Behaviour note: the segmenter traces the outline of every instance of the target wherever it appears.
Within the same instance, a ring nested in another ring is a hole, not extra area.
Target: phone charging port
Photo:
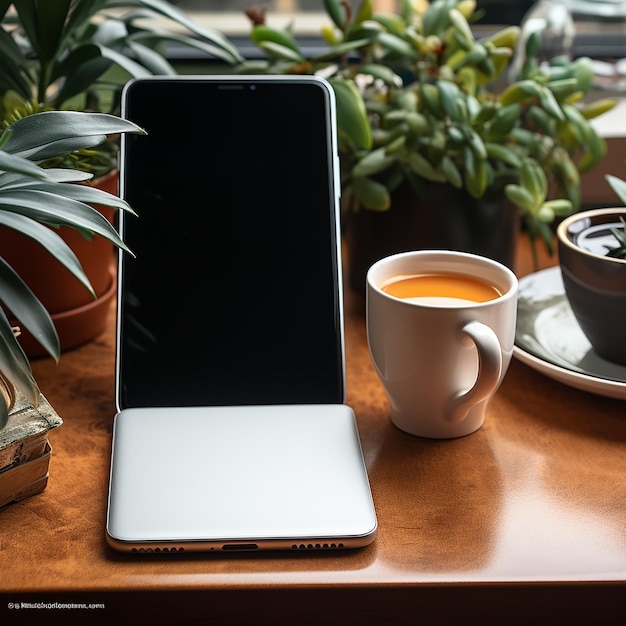
[[[259,548],[258,544],[252,543],[244,543],[242,544],[224,544],[221,549],[224,551],[251,551],[256,550]]]

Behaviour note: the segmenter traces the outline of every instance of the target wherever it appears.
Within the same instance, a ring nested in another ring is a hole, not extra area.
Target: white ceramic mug
[[[483,425],[487,403],[499,386],[508,368],[513,353],[517,308],[518,281],[514,273],[502,264],[481,256],[445,250],[425,250],[402,253],[385,258],[372,265],[367,274],[367,333],[371,357],[390,402],[392,422],[399,428],[411,434],[431,438],[454,438],[472,433]],[[382,290],[382,286],[395,276],[434,274],[461,275],[480,280],[498,289],[494,299],[482,303],[452,298],[437,300],[423,298],[407,299],[395,297]]]

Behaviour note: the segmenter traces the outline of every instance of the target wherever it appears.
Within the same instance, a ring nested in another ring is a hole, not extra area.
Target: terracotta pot
[[[63,226],[59,232],[77,256],[97,295],[96,299],[57,261],[39,245],[27,237],[8,228],[0,227],[0,254],[18,273],[42,302],[51,315],[59,335],[62,351],[76,347],[94,338],[104,329],[108,312],[116,290],[115,247],[102,237],[95,237],[90,242],[78,232]],[[48,355],[29,332],[23,329],[19,340],[28,357],[32,358]],[[116,171],[94,182],[97,187],[117,195],[118,175]],[[115,210],[108,207],[96,207],[113,224]]]
[[[495,193],[477,201],[466,193],[450,186],[432,183],[428,186],[423,196],[419,196],[407,185],[402,186],[392,194],[392,204],[390,210],[381,212],[363,209],[345,214],[343,227],[346,235],[348,284],[357,294],[365,295],[365,278],[367,271],[372,264],[383,257],[400,252],[424,249],[448,249],[477,254],[497,260],[513,269],[517,237],[520,224],[518,210],[507,201],[503,193]]]

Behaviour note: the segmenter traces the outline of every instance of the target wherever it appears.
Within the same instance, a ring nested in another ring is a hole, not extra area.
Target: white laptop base
[[[107,522],[107,540],[114,549],[130,552],[234,551],[275,549],[300,550],[355,548],[369,544],[376,536],[377,522],[353,411],[347,406],[330,404],[226,407],[143,408],[121,410],[115,418]]]

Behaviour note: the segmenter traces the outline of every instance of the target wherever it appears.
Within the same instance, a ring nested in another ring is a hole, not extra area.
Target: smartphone
[[[338,198],[339,194],[335,107],[332,88],[325,80],[310,76],[218,76],[137,78],[124,87],[121,115],[147,130],[146,136],[123,135],[120,154],[120,193],[138,215],[120,214],[119,232],[135,256],[121,253],[118,268],[116,395],[118,408],[147,407],[341,403],[345,401],[344,343]]]

